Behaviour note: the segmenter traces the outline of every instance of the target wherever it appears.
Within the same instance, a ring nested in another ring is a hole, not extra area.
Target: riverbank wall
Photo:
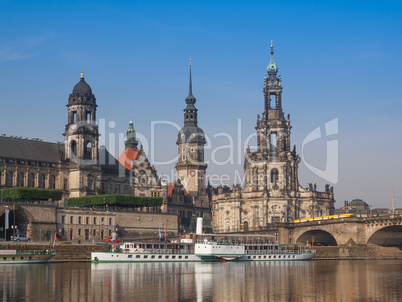
[[[372,245],[368,246],[335,246],[315,247],[317,253],[314,259],[317,260],[387,260],[385,259],[394,260],[402,260],[402,252],[401,248],[395,247],[385,247]]]

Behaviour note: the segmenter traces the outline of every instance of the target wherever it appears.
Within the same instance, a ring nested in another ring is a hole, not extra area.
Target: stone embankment
[[[402,260],[402,252],[401,248],[395,247],[386,247],[378,246],[372,245],[374,246],[334,246],[316,247],[317,253],[314,259],[318,260],[377,260],[383,259],[396,260],[394,259]]]

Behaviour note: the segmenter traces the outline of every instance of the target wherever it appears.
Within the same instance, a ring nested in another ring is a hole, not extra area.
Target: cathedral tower
[[[295,192],[298,186],[297,175],[298,174],[297,167],[300,160],[295,151],[291,151],[290,144],[290,134],[291,130],[289,114],[285,120],[282,105],[282,84],[280,75],[277,77],[278,68],[274,60],[274,53],[273,46],[271,43],[271,57],[270,62],[267,68],[267,74],[265,75],[263,92],[264,96],[264,111],[261,119],[257,117],[257,151],[252,153],[248,152],[246,155],[245,163],[246,183],[256,191],[260,191],[269,192],[270,197],[275,196],[290,196],[295,197]]]
[[[205,176],[207,165],[204,161],[204,146],[206,142],[204,133],[202,129],[198,127],[198,118],[197,114],[198,110],[195,106],[196,99],[192,94],[191,59],[190,62],[189,94],[185,101],[187,105],[184,111],[184,127],[179,131],[176,144],[178,145],[178,162],[175,166],[178,174],[178,177],[188,193],[198,193],[201,189],[204,193],[206,187],[205,180]]]
[[[65,158],[77,163],[96,164],[98,160],[98,140],[99,136],[98,127],[96,124],[96,108],[97,106],[95,97],[92,93],[91,87],[84,81],[84,73],[81,71],[81,79],[74,87],[72,92],[69,97],[69,101],[67,105],[68,111],[68,123],[65,130]]]

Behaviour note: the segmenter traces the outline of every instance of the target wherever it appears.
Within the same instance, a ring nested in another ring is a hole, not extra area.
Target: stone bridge
[[[278,231],[279,241],[282,243],[290,242],[295,243],[302,243],[311,242],[314,236],[314,241],[323,245],[328,245],[332,246],[341,245],[352,245],[356,244],[363,245],[372,244],[384,246],[402,246],[402,215],[391,215],[389,216],[384,216],[364,218],[345,218],[329,220],[305,222],[293,224],[282,224],[277,227]]]
[[[34,241],[50,240],[52,234],[54,235],[56,228],[56,205],[41,203],[28,203],[18,202],[12,203],[4,202],[0,204],[0,237],[10,239],[11,236],[18,231],[19,234],[28,236]],[[5,210],[9,209],[9,229],[5,231]],[[17,226],[17,230],[12,228],[13,225]]]

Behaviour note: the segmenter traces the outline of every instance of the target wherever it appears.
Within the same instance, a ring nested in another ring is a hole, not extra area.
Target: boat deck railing
[[[123,249],[122,252],[127,253],[146,254],[190,254],[195,252],[192,250],[172,249],[155,249],[143,248],[140,248],[136,249]]]
[[[277,246],[280,244],[276,241],[272,241],[256,240],[212,240],[198,239],[197,242],[199,244],[206,244],[227,245],[235,245],[240,246],[238,245],[248,246],[252,245],[267,246]]]
[[[247,255],[266,255],[287,254],[291,255],[298,254],[310,254],[314,252],[311,250],[268,250],[246,250],[245,253]]]

